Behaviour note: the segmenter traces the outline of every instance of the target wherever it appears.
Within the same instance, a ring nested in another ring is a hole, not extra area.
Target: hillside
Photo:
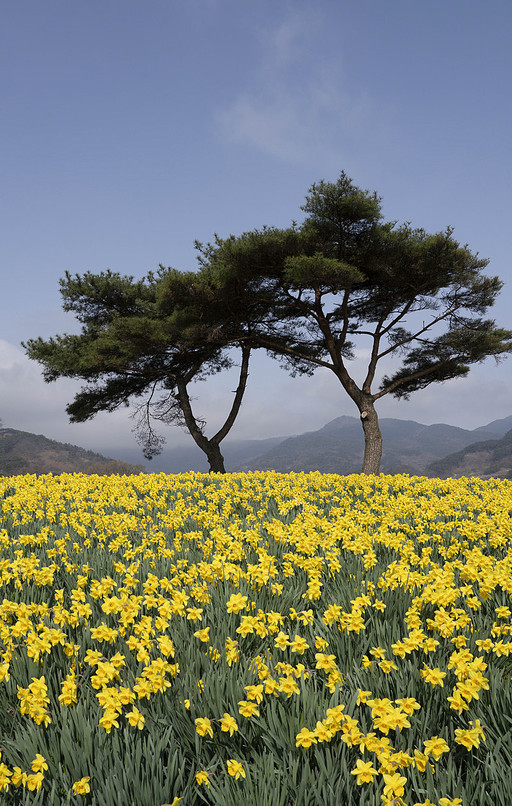
[[[167,473],[172,474],[190,471],[208,473],[208,463],[205,455],[190,437],[188,444],[175,446],[169,445],[164,446],[162,453],[147,461],[146,472],[153,473]],[[285,437],[271,437],[271,438],[247,440],[227,440],[221,444],[221,450],[225,460],[225,465],[228,472],[262,454],[287,438]],[[142,456],[141,448],[134,444],[116,448],[116,457],[130,463],[137,463]]]
[[[426,425],[410,420],[382,418],[383,448],[382,473],[404,473],[444,477],[479,476],[486,478],[491,476],[512,477],[512,416],[469,430],[444,424]],[[207,473],[208,468],[205,456],[190,439],[190,446],[165,448],[162,454],[144,466],[136,462],[141,456],[141,449],[126,447],[116,450],[117,460],[86,449],[48,439],[43,436],[8,428],[0,428],[0,475],[72,472],[107,474],[149,472],[181,473],[190,470]],[[360,472],[363,454],[363,435],[359,418],[342,415],[319,429],[292,437],[278,437],[259,440],[226,441],[222,448],[228,471],[276,470],[280,472],[319,472],[345,474]]]
[[[364,441],[360,421],[357,417],[342,416],[328,423],[319,430],[286,439],[270,450],[236,468],[240,470],[276,470],[281,472],[298,471],[317,471],[344,474],[360,472],[363,457]],[[389,418],[381,418],[380,423],[383,439],[383,456],[381,470],[385,473],[401,473],[422,474],[431,463],[486,437],[491,440],[500,438],[501,433],[484,426],[476,432],[444,424],[424,425],[414,421]]]
[[[506,418],[495,420],[485,426],[482,426],[474,430],[474,435],[479,435],[478,437],[479,439],[482,431],[489,431],[496,432],[500,436],[504,436],[512,427],[512,414]]]
[[[39,474],[69,472],[105,475],[115,473],[120,474],[139,473],[144,471],[144,465],[135,465],[112,459],[80,447],[51,440],[43,436],[8,428],[0,428],[0,475],[5,476],[27,474]]]
[[[438,461],[431,464],[427,469],[428,475],[458,478],[462,476],[477,476],[484,478],[498,477],[512,479],[512,428],[501,439],[480,441],[472,444],[460,451],[451,454]]]

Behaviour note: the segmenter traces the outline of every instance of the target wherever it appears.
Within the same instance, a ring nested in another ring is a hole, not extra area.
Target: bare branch
[[[434,325],[452,315],[457,308],[450,310],[439,316],[433,319],[430,323],[423,327],[414,334],[404,339],[393,344],[389,348],[378,355],[378,360],[394,351],[405,344],[409,344],[415,340],[419,340],[419,336],[433,327]]]
[[[387,386],[387,387],[374,395],[374,400],[379,399],[387,394],[391,393],[404,384],[433,373],[441,367],[453,363],[453,359],[445,359],[422,370],[419,370],[405,377],[401,378]],[[460,361],[464,360],[464,357],[457,357]]]
[[[219,430],[212,438],[210,442],[218,444],[225,438],[234,423],[239,411],[246,386],[248,375],[249,360],[251,349],[249,346],[244,344],[242,347],[242,360],[240,370],[239,382],[236,391],[232,406],[227,418],[223,425]]]

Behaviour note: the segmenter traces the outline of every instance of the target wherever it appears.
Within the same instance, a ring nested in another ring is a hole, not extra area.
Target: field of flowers
[[[181,475],[0,477],[0,804],[112,806],[391,806],[474,806],[512,803],[512,481],[432,480],[423,478],[261,473],[214,475]]]

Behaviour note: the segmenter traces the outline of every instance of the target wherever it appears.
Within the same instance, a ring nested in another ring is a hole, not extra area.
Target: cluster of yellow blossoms
[[[12,710],[17,697],[17,720],[29,719],[44,731],[59,717],[60,709],[72,709],[83,701],[95,703],[98,728],[108,734],[126,724],[141,732],[154,722],[153,703],[172,701],[177,717],[204,762],[222,747],[222,767],[216,762],[194,771],[195,784],[206,793],[223,772],[240,785],[251,770],[244,753],[246,724],[261,732],[272,700],[296,715],[295,701],[307,703],[291,751],[315,753],[323,743],[342,743],[351,761],[346,776],[358,786],[380,786],[382,804],[401,804],[408,791],[407,768],[424,774],[451,752],[478,750],[487,736],[472,707],[489,688],[489,667],[499,668],[512,651],[510,598],[512,593],[512,482],[451,480],[265,473],[206,476],[191,473],[180,476],[95,477],[71,475],[0,479],[0,586],[0,707]],[[25,772],[13,764],[0,763],[0,791],[22,786],[34,791],[43,787],[47,761],[39,753]],[[456,719],[409,748],[401,739],[433,701]],[[239,666],[237,697],[206,703],[215,683]],[[74,795],[88,795],[95,777],[85,768],[83,778],[67,783]],[[438,798],[436,806],[463,806],[455,794]],[[192,667],[202,670],[194,685],[189,684]],[[415,802],[416,806],[432,806],[428,799]],[[7,688],[12,675],[17,687]]]

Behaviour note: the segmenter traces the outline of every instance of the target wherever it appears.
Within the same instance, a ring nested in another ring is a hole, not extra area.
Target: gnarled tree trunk
[[[210,473],[216,472],[221,473],[225,473],[224,458],[217,443],[212,442],[212,440],[206,440],[206,444],[202,448],[207,457]]]
[[[379,474],[382,455],[382,437],[379,425],[378,416],[373,404],[373,400],[367,397],[359,407],[365,442],[363,464],[361,472],[365,474]]]
[[[224,424],[210,440],[206,437],[193,414],[187,389],[187,383],[182,379],[176,380],[177,395],[187,428],[197,445],[206,455],[211,472],[225,473],[224,458],[220,450],[220,443],[228,433],[234,423],[240,408],[246,386],[248,375],[249,360],[251,348],[244,343],[241,347],[242,353],[239,380],[232,406]]]

